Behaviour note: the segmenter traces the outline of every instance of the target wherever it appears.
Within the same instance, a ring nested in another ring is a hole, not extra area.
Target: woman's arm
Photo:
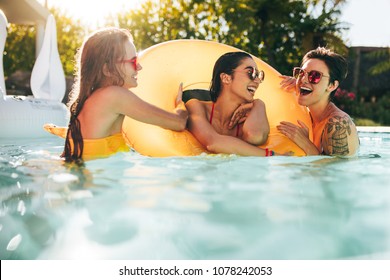
[[[188,116],[188,113],[182,100],[182,89],[180,85],[177,97],[175,101],[175,107],[174,112],[169,112],[144,101],[132,92],[126,89],[119,87],[113,87],[113,92],[112,96],[115,96],[112,107],[118,114],[122,114],[139,121],[150,124],[159,126],[163,128],[178,131],[182,131],[186,128],[186,124]]]
[[[207,116],[205,106],[199,100],[191,99],[185,104],[189,113],[188,125],[188,129],[207,150],[213,153],[235,154],[245,156],[265,156],[266,154],[265,150],[261,149],[235,137],[218,134],[209,122]]]
[[[235,125],[239,124],[243,124],[242,132],[243,131],[242,139],[247,142],[254,145],[259,145],[264,144],[267,140],[270,129],[266,113],[265,103],[259,99],[256,99],[252,102],[243,104],[238,107],[233,114],[229,124],[229,129],[232,129]]]
[[[322,144],[323,148],[325,154],[329,155],[338,156],[349,156],[356,155],[359,147],[359,140],[356,128],[349,116],[345,115],[337,115],[329,118],[327,123],[324,129],[322,140]]]
[[[264,144],[267,140],[270,129],[266,113],[265,103],[259,99],[255,99],[253,102],[253,109],[249,112],[248,116],[243,124],[243,134],[242,139],[247,142],[254,145],[260,145]]]

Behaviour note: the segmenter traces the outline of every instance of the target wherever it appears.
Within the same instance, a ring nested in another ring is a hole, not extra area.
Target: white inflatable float
[[[47,133],[43,129],[44,124],[50,122],[65,126],[68,122],[68,108],[61,102],[66,90],[65,78],[58,52],[56,34],[56,24],[53,16],[49,15],[47,22],[43,44],[31,74],[31,88],[33,93],[33,97],[15,96],[7,96],[4,79],[3,64],[3,56],[0,57],[0,138],[28,138],[47,137]],[[0,50],[3,54],[7,32],[7,20],[3,12],[0,9]]]

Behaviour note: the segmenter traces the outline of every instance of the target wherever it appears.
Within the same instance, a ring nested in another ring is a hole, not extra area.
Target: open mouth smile
[[[257,89],[258,88],[250,86],[246,89],[253,95],[254,95]]]
[[[309,88],[305,87],[302,87],[299,89],[300,95],[304,95],[302,96],[310,94],[313,90]]]

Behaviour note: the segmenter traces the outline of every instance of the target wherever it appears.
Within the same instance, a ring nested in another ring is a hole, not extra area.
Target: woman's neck
[[[318,123],[322,121],[326,116],[331,103],[328,99],[327,102],[318,103],[309,107],[311,118],[312,116],[313,123]]]
[[[218,119],[219,124],[223,129],[227,129],[234,111],[241,105],[240,101],[230,97],[229,95],[225,95],[221,94],[218,98],[216,102],[214,104],[214,114],[213,119]]]
[[[242,100],[239,100],[231,95],[227,94],[222,94],[221,92],[221,95],[220,95],[215,103],[215,108],[219,113],[220,117],[225,120],[227,119],[231,120],[230,119],[233,113],[243,102]]]

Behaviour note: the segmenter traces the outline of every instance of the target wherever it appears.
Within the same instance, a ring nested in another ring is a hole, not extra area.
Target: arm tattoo
[[[351,135],[351,129],[352,123],[351,119],[347,116],[336,116],[329,119],[327,126],[327,134],[328,140],[327,147],[328,151],[331,151],[331,154],[340,155],[345,155],[349,154],[348,140],[348,136]]]

